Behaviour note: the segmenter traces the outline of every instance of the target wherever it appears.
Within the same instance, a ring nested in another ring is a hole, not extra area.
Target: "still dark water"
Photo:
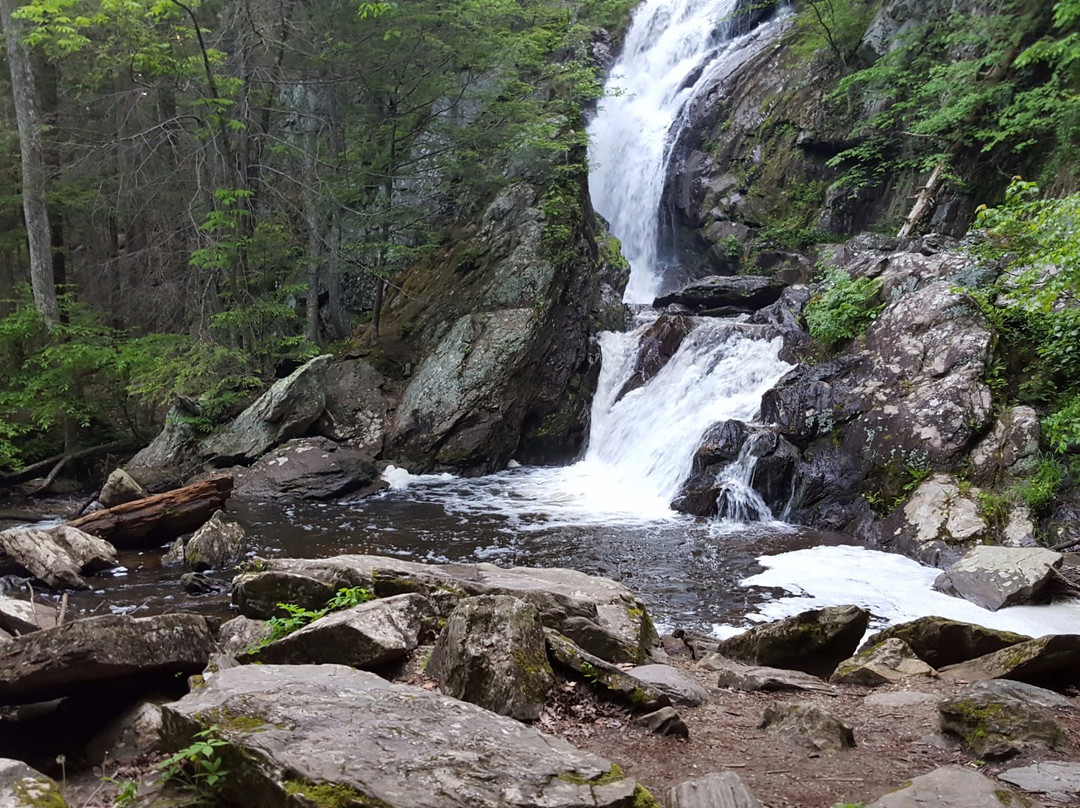
[[[416,490],[394,491],[353,502],[314,503],[230,502],[228,516],[246,528],[253,553],[264,557],[325,557],[345,553],[377,554],[427,563],[487,562],[502,566],[566,567],[618,580],[644,599],[658,625],[669,630],[677,626],[706,632],[719,624],[742,624],[744,615],[777,594],[772,590],[740,586],[741,580],[762,570],[756,558],[818,545],[851,543],[843,537],[774,523],[745,526],[720,525],[677,515],[664,519],[623,519],[612,523],[507,508],[505,501],[477,495],[476,481],[461,480]],[[186,609],[225,616],[229,615],[228,595],[189,596],[179,586],[180,569],[160,566],[161,550],[123,554],[124,574],[93,579],[95,592],[72,594],[69,608],[85,613],[133,612],[141,615]],[[224,584],[232,578],[231,570],[210,573]]]

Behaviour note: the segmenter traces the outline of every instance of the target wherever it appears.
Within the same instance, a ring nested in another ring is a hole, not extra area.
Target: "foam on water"
[[[991,612],[965,600],[935,591],[931,586],[941,570],[924,566],[907,557],[850,546],[821,546],[757,559],[766,571],[743,580],[742,586],[771,587],[783,589],[793,594],[769,602],[747,617],[753,621],[770,621],[792,616],[806,610],[828,606],[853,604],[871,610],[878,625],[888,625],[933,615],[1034,636],[1080,632],[1080,600],[1063,600],[1050,605],[1010,607]],[[730,633],[730,628],[717,626],[724,634]]]

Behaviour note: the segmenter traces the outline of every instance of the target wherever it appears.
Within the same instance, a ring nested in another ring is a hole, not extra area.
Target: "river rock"
[[[14,635],[20,635],[44,629],[52,628],[56,626],[59,614],[56,609],[47,604],[0,595],[0,628]]]
[[[0,531],[0,555],[5,555],[20,567],[49,586],[55,588],[89,589],[89,585],[82,575],[118,566],[115,548],[109,543],[71,527],[61,526],[48,530],[21,527]]]
[[[544,629],[550,656],[557,662],[581,675],[595,687],[608,692],[634,708],[647,711],[654,711],[670,704],[671,700],[668,694],[612,664],[583,650],[566,637],[551,629]]]
[[[712,654],[698,664],[704,669],[718,672],[717,687],[753,692],[760,691],[774,691],[797,690],[822,692],[831,695],[838,695],[838,691],[818,677],[795,670],[787,670],[763,666],[748,666],[728,659],[718,654]]]
[[[198,415],[187,402],[179,402],[170,409],[166,416],[162,429],[150,444],[141,450],[124,466],[124,470],[139,484],[152,491],[159,491],[178,487],[198,470],[202,457],[195,442],[198,434],[193,422],[194,417]]]
[[[290,804],[303,799],[319,803],[320,795],[330,793],[353,804],[376,804],[390,808],[460,808],[508,808],[543,805],[549,808],[623,808],[629,804],[655,805],[646,792],[606,761],[513,720],[447,696],[386,681],[373,674],[337,665],[301,666],[241,666],[218,673],[202,688],[163,708],[163,738],[170,748],[186,747],[196,733],[216,724],[225,743],[221,754],[231,775],[223,780],[222,797],[243,808]]]
[[[427,673],[438,680],[443,693],[483,707],[499,714],[522,720],[536,720],[543,710],[546,696],[555,681],[547,656],[543,625],[536,607],[517,598],[505,595],[465,598],[455,607],[436,642],[427,665]]]
[[[628,671],[630,675],[650,685],[668,695],[672,703],[689,706],[699,706],[709,700],[709,692],[686,674],[670,665],[652,664],[633,668]]]
[[[987,609],[995,611],[1006,606],[1036,601],[1054,578],[1055,570],[1061,566],[1063,559],[1062,554],[1043,548],[1022,548],[987,546],[980,546],[974,548],[937,578],[934,583],[934,589],[961,597]]]
[[[229,424],[200,444],[201,451],[219,466],[250,463],[281,442],[300,436],[319,418],[325,407],[324,380],[332,355],[323,355],[311,359],[287,377],[279,380]]]
[[[892,637],[903,640],[919,658],[935,668],[940,668],[973,659],[1033,639],[1027,636],[936,616],[928,616],[889,627],[871,636],[864,644],[864,648],[877,645]]]
[[[122,469],[118,468],[112,471],[109,475],[97,498],[103,507],[108,508],[149,496],[147,490]]]
[[[855,606],[835,606],[805,612],[787,619],[752,628],[743,634],[720,642],[716,651],[721,655],[746,664],[795,669],[818,676],[829,676],[839,663],[853,654],[869,623],[869,612]]]
[[[1068,736],[1048,711],[1023,697],[985,689],[980,691],[969,690],[942,701],[939,705],[941,731],[957,735],[977,757],[1003,757],[1028,749],[1064,750],[1068,745]]]
[[[581,647],[588,649],[595,655],[617,664],[635,664],[641,661],[641,650],[639,645],[628,641],[627,637],[602,626],[588,618],[574,616],[563,620],[560,626],[562,633]]]
[[[67,808],[68,804],[64,797],[64,791],[58,783],[24,763],[17,760],[0,758],[0,808],[27,808],[27,806],[48,806],[48,808]]]
[[[635,367],[619,392],[616,401],[620,399],[630,392],[643,386],[656,376],[678,350],[686,336],[697,326],[692,318],[682,315],[676,315],[664,313],[641,335]]]
[[[324,411],[314,427],[322,435],[336,442],[346,442],[367,456],[376,456],[382,450],[387,426],[387,418],[394,396],[393,384],[364,359],[346,359],[331,363],[326,372],[324,386],[326,399]]]
[[[275,500],[285,498],[324,500],[341,497],[372,486],[379,480],[379,472],[368,453],[340,445],[324,437],[292,439],[263,456],[248,469],[236,469],[234,497],[257,500]]]
[[[759,727],[817,752],[837,752],[855,747],[853,731],[849,726],[828,711],[807,702],[790,703],[780,702],[767,707]]]
[[[192,674],[202,670],[210,656],[213,640],[206,621],[202,616],[183,614],[167,614],[137,619],[127,615],[108,615],[88,618],[21,636],[0,645],[0,703],[14,704],[44,701],[62,696],[93,683],[149,675]]]
[[[422,596],[415,593],[372,601],[328,614],[278,640],[271,642],[249,656],[260,662],[276,664],[341,664],[359,668],[378,667],[402,658],[417,647],[427,622],[432,616],[431,604]]]
[[[1004,649],[960,663],[939,669],[939,676],[948,681],[973,682],[997,678],[1007,678],[1057,688],[1062,688],[1080,684],[1080,635],[1049,635],[1016,644]]]
[[[644,727],[654,734],[662,736],[674,736],[689,739],[689,730],[685,723],[673,707],[668,706],[635,718],[634,723]]]
[[[184,563],[188,569],[199,571],[214,569],[226,569],[238,563],[243,558],[247,545],[245,531],[238,523],[224,521],[224,512],[218,509],[208,521],[197,530],[184,546]]]
[[[272,636],[273,630],[267,621],[252,619],[241,615],[223,623],[218,631],[217,642],[223,653],[238,658],[252,650],[261,647]]]
[[[1080,708],[1069,699],[1053,691],[1023,682],[1005,679],[994,679],[974,683],[967,689],[966,693],[973,695],[993,697],[997,696],[1007,698],[1016,699],[1037,707],[1055,710],[1075,711]]]
[[[936,676],[935,670],[916,656],[912,650],[904,641],[897,638],[890,638],[876,645],[869,647],[853,657],[840,663],[831,677],[829,681],[840,684],[853,684],[873,687],[893,683],[917,676]]]
[[[233,600],[245,616],[266,619],[274,613],[278,602],[294,603],[309,608],[319,608],[340,588],[360,586],[372,589],[374,596],[383,597],[410,592],[422,593],[435,603],[452,597],[503,594],[520,598],[536,606],[545,626],[560,630],[566,620],[582,616],[622,639],[624,647],[636,648],[634,662],[644,663],[659,640],[642,601],[625,587],[609,579],[565,569],[514,568],[504,569],[488,563],[470,564],[428,565],[380,556],[346,555],[325,559],[257,559],[251,563],[255,571],[239,575],[234,582]],[[589,648],[599,656],[610,647],[605,643],[604,648]],[[619,662],[625,661],[620,650]]]
[[[1080,762],[1070,761],[1044,761],[1030,765],[1009,769],[1000,773],[998,778],[1027,792],[1042,792],[1055,799],[1065,802],[1075,800],[1075,796],[1080,793]]]
[[[686,781],[672,788],[669,793],[668,808],[759,808],[760,803],[738,775],[731,771],[711,773],[699,778]]]
[[[132,706],[96,734],[87,746],[86,753],[87,761],[93,765],[129,763],[156,750],[159,742],[162,723],[160,704],[144,700]]]
[[[672,304],[684,306],[695,312],[726,314],[755,311],[778,301],[786,284],[772,277],[743,275],[739,276],[711,276],[692,282],[677,292],[659,297],[653,303],[654,308],[661,309]]]
[[[947,766],[915,778],[870,804],[865,808],[999,808],[1041,808],[1040,804],[1006,788],[988,777],[970,768],[958,766]]]

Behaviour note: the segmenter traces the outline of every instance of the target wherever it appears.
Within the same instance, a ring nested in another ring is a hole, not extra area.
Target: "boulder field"
[[[1080,635],[1031,638],[934,617],[894,626],[863,641],[871,615],[855,606],[829,607],[756,627],[724,641],[688,634],[658,638],[640,598],[613,581],[567,570],[419,564],[366,555],[312,560],[256,559],[234,580],[233,598],[242,614],[224,623],[189,614],[90,617],[67,621],[11,597],[0,606],[13,636],[0,642],[0,775],[8,804],[92,805],[91,786],[106,794],[135,789],[135,806],[166,806],[185,799],[235,806],[525,807],[700,808],[765,805],[818,806],[878,800],[875,805],[1038,805],[1039,794],[1080,787],[1071,768],[1080,719],[1073,694],[1080,683]],[[78,729],[79,712],[95,714],[93,733]],[[59,753],[73,775],[67,787],[55,761]],[[112,778],[103,786],[87,766]],[[111,721],[99,708],[111,698]],[[130,786],[113,774],[130,773]]]

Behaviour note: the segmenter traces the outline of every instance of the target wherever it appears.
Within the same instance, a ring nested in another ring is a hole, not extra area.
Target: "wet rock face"
[[[618,394],[616,400],[620,399],[630,392],[643,386],[653,379],[675,354],[685,338],[695,327],[693,320],[687,316],[666,314],[660,316],[644,333],[640,340],[637,360],[633,372]]]
[[[496,713],[524,720],[536,720],[543,710],[547,693],[555,682],[547,656],[543,627],[537,608],[512,596],[498,595],[468,598],[460,602],[451,614],[436,643],[427,666],[427,672],[438,680],[443,693],[483,707]]]
[[[608,762],[514,720],[437,693],[387,682],[376,675],[337,665],[265,666],[242,666],[218,672],[204,687],[163,708],[163,739],[172,749],[185,747],[196,733],[216,724],[226,745],[221,752],[230,775],[223,781],[223,797],[245,806],[283,805],[301,801],[317,803],[328,795],[351,804],[372,804],[391,808],[475,806],[482,808],[544,805],[550,808],[623,808],[640,798],[642,806],[654,804],[647,794]]]
[[[386,306],[386,329],[405,339],[416,364],[389,428],[383,456],[413,470],[452,468],[484,473],[503,467],[509,459],[546,462],[573,457],[582,441],[600,356],[593,336],[603,329],[621,328],[626,315],[619,299],[627,274],[603,257],[598,245],[608,239],[590,212],[569,222],[570,236],[564,250],[555,254],[544,236],[551,224],[541,209],[541,190],[525,183],[508,188],[489,206],[473,239],[460,245],[437,266],[426,265],[400,283],[410,296],[390,296]]]
[[[662,308],[671,305],[683,306],[698,314],[728,315],[756,311],[777,302],[781,296],[786,284],[770,277],[760,276],[741,276],[735,277],[711,276],[692,282],[676,292],[659,297],[653,303],[654,308]]]

